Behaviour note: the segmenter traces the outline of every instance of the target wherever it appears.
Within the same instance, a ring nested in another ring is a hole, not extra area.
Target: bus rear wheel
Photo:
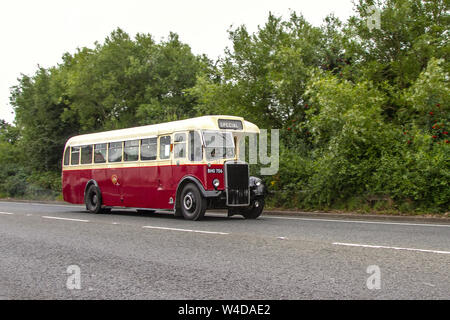
[[[91,185],[88,189],[85,196],[85,202],[86,208],[89,212],[97,214],[110,212],[111,209],[107,208],[102,208],[102,196],[99,188],[95,185]]]
[[[201,194],[197,187],[193,184],[189,183],[183,189],[181,193],[180,204],[180,209],[181,213],[185,219],[190,220],[201,220],[204,216],[206,210],[207,202],[205,198]]]

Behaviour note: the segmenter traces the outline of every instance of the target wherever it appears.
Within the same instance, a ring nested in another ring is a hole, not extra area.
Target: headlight
[[[220,185],[220,181],[218,179],[214,179],[213,182],[212,181],[214,187],[216,188]]]
[[[255,185],[258,186],[262,185],[261,184],[261,181],[257,180],[259,181],[256,181]]]

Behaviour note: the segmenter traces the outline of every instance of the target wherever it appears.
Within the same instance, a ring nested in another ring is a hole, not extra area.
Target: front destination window
[[[210,131],[204,131],[203,136],[205,144],[205,148],[206,158],[209,161],[221,159],[225,159],[234,158],[235,154],[235,148],[233,136],[230,132]]]

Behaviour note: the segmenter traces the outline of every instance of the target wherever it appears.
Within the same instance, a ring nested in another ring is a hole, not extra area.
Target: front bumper
[[[232,206],[227,205],[227,196],[225,190],[215,190],[211,191],[204,191],[203,196],[207,199],[208,203],[208,209],[226,209],[231,208],[236,206]],[[256,177],[250,177],[249,181],[250,199],[251,204],[255,198],[259,197],[263,197],[267,194],[267,190],[262,180]],[[248,205],[237,206],[237,207],[247,207]]]

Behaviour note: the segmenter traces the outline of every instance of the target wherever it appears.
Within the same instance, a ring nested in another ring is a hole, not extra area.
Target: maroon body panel
[[[212,182],[215,178],[219,179],[220,183],[218,190],[224,190],[224,180],[223,165],[212,165],[209,167],[205,164],[190,164],[188,165],[169,165],[113,168],[89,169],[63,170],[62,175],[62,181],[63,197],[66,202],[77,204],[84,204],[84,197],[85,187],[90,180],[95,180],[99,186],[102,196],[104,206],[112,206],[162,209],[173,209],[177,188],[180,182],[184,177],[189,176],[196,178],[202,185],[205,190],[214,190]],[[209,169],[223,169],[218,172],[210,172],[215,170],[207,170]]]

